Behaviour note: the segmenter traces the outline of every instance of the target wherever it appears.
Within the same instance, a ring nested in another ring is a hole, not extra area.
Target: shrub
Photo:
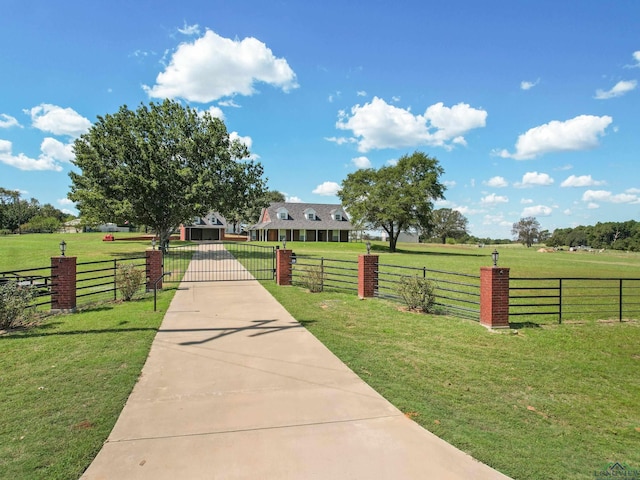
[[[28,308],[30,301],[35,297],[35,290],[28,286],[22,286],[13,280],[0,285],[0,329],[8,329],[16,326],[27,319],[33,312]]]
[[[137,269],[133,264],[119,264],[117,268],[116,277],[116,285],[121,294],[123,300],[127,301],[131,300],[133,296],[140,287],[145,277],[145,271],[141,269]]]
[[[410,310],[419,310],[425,313],[433,312],[435,303],[435,283],[425,278],[415,276],[410,277],[403,277],[398,284],[398,292]]]
[[[310,292],[315,293],[322,292],[323,288],[323,268],[319,265],[314,266],[308,266],[304,271],[302,279],[302,283],[307,287]]]

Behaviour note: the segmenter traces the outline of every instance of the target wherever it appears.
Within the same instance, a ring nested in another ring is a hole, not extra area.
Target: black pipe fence
[[[299,286],[303,286],[317,292],[330,290],[337,291],[358,292],[358,261],[330,259],[308,255],[296,255],[292,257],[291,284]]]
[[[116,300],[118,296],[117,276],[118,266],[130,264],[135,268],[144,270],[143,282],[139,285],[140,289],[145,285],[148,274],[146,270],[146,257],[143,255],[117,258],[109,260],[76,263],[76,305],[80,305],[103,300]],[[51,266],[18,270],[0,271],[0,285],[10,282],[16,282],[18,285],[35,290],[35,294],[29,306],[37,311],[43,311],[48,310],[51,304],[51,294],[57,280],[56,276],[51,271]]]
[[[398,287],[403,278],[416,276],[430,280],[434,285],[436,311],[451,315],[478,321],[480,317],[480,279],[479,275],[468,274],[416,267],[412,267],[384,264],[378,264],[378,276],[377,297],[390,299],[402,302]]]
[[[528,321],[543,322],[547,319],[553,322],[595,320],[615,320],[619,321],[640,317],[640,278],[517,278],[511,277],[509,287],[509,317],[519,317],[522,322]]]

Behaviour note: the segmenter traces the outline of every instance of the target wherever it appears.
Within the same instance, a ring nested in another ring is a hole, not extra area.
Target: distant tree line
[[[556,229],[551,236],[546,242],[547,246],[558,247],[567,246],[572,247],[587,246],[596,249],[607,249],[631,251],[640,251],[640,222],[631,220],[623,222],[610,222],[598,223],[593,226],[579,226],[572,228],[568,228]]]
[[[31,198],[30,200],[22,199],[19,191],[7,189],[0,187],[0,233],[25,233],[29,232],[46,233],[51,233],[59,230],[64,222],[74,217],[65,213],[49,204],[40,204],[38,200]]]

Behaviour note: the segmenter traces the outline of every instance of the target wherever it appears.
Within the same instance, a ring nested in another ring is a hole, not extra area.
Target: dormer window
[[[338,221],[342,221],[343,220],[343,216],[341,211],[340,213],[339,211],[334,213],[334,220]]]
[[[317,220],[317,216],[315,210],[309,208],[304,211],[305,220],[306,219],[312,221],[313,221]]]
[[[287,220],[289,217],[288,211],[284,208],[280,208],[277,212],[277,218],[280,220]]]

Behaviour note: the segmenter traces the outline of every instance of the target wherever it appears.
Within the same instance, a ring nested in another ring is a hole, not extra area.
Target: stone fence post
[[[76,257],[57,256],[51,258],[51,274],[52,278],[51,287],[51,310],[54,312],[74,312],[76,308]]]
[[[494,266],[492,267],[481,267],[480,276],[480,323],[486,327],[491,329],[500,328],[509,328],[509,268]]]
[[[359,255],[358,262],[358,295],[361,299],[374,297],[378,286],[378,262],[379,256],[377,255],[365,254],[367,255]]]

